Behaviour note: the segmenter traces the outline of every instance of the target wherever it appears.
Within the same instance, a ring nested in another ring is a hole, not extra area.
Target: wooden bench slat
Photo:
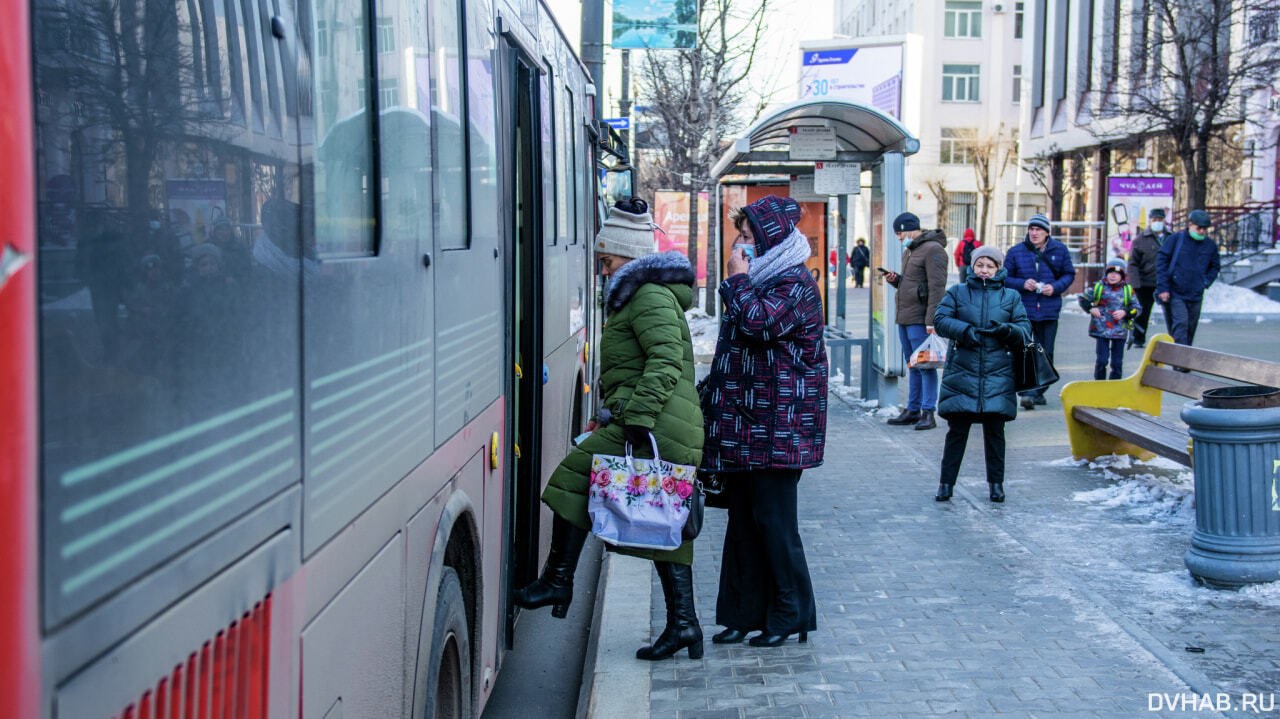
[[[1188,445],[1189,434],[1180,428],[1150,415],[1132,410],[1077,406],[1072,409],[1073,418],[1085,424],[1095,427],[1129,443],[1189,466],[1191,461]]]
[[[1157,362],[1247,383],[1257,384],[1274,387],[1280,387],[1280,364],[1257,359],[1168,342],[1159,342],[1152,349],[1151,359]]]
[[[1199,375],[1184,373],[1148,364],[1142,373],[1141,384],[1194,399],[1200,399],[1204,390],[1222,387],[1233,386],[1229,383]]]

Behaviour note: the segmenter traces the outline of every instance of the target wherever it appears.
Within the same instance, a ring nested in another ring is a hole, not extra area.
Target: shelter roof
[[[771,111],[747,131],[719,158],[712,171],[712,177],[718,179],[726,175],[791,174],[809,174],[813,172],[813,161],[790,160],[788,149],[792,128],[807,127],[826,127],[834,130],[837,148],[836,161],[874,164],[883,154],[893,152],[910,155],[919,151],[920,143],[898,121],[878,110],[852,101],[831,99],[824,100],[806,99]]]

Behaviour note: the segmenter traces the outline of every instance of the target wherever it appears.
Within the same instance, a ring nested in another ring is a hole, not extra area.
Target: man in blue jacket
[[[1019,292],[1031,324],[1034,340],[1043,347],[1046,354],[1052,362],[1062,302],[1061,296],[1071,285],[1075,277],[1075,270],[1066,245],[1050,237],[1051,224],[1045,215],[1037,213],[1029,220],[1026,238],[1008,250],[1005,265],[1007,272],[1005,284]],[[1046,404],[1045,387],[1021,393],[1020,405],[1025,409]]]
[[[1156,296],[1161,301],[1169,328],[1176,342],[1180,344],[1192,345],[1197,327],[1204,293],[1217,278],[1220,267],[1219,251],[1215,242],[1206,235],[1212,219],[1204,209],[1196,209],[1189,214],[1187,229],[1175,233],[1165,240],[1157,255]]]

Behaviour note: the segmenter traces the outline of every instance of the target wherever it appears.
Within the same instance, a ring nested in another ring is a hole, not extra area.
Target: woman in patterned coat
[[[739,237],[718,292],[725,303],[714,360],[702,394],[706,429],[703,468],[726,476],[726,495],[729,511],[717,604],[717,623],[727,628],[712,638],[717,643],[740,643],[749,631],[761,631],[749,641],[753,646],[777,646],[797,632],[802,642],[816,626],[816,605],[797,522],[797,486],[803,469],[821,465],[824,449],[827,388],[827,361],[822,337],[824,318],[819,288],[804,264],[812,254],[808,239],[795,228],[801,210],[793,199],[769,196],[732,213]],[[752,248],[754,258],[748,262],[746,248]]]

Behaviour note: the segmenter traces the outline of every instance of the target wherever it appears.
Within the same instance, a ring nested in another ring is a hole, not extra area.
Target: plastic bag
[[[937,334],[930,334],[915,350],[911,355],[908,365],[911,369],[937,369],[945,366],[949,347],[949,343]]]

